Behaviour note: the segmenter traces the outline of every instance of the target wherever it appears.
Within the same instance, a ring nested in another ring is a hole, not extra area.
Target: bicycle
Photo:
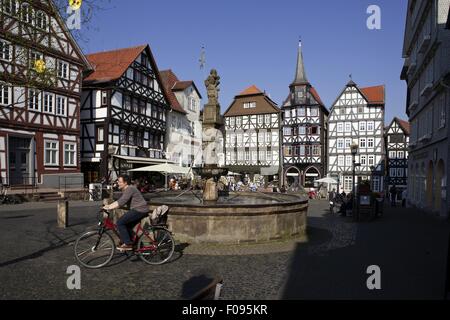
[[[14,197],[8,196],[7,193],[7,186],[1,183],[0,186],[0,204],[8,204],[6,205],[13,204],[20,204],[21,202]]]
[[[116,250],[116,244],[110,232],[112,232],[120,239],[117,227],[111,219],[111,213],[103,209],[99,213],[99,229],[95,231],[89,231],[81,235],[76,241],[74,247],[74,252],[76,260],[83,266],[90,269],[97,269],[106,266],[112,259]],[[174,252],[175,244],[172,234],[167,228],[167,224],[163,223],[159,224],[152,224],[144,229],[139,221],[132,237],[133,245],[133,249],[131,253],[138,256],[146,263],[152,265],[160,265],[165,263],[170,260]]]

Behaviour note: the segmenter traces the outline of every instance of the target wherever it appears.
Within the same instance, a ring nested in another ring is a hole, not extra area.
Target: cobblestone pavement
[[[70,228],[63,230],[55,228],[56,213],[55,204],[26,204],[10,207],[0,206],[0,299],[178,299],[182,297],[187,282],[198,274],[213,273],[221,275],[224,280],[222,299],[300,299],[323,298],[327,299],[352,298],[400,298],[404,297],[437,298],[442,290],[448,235],[448,223],[422,214],[404,210],[388,211],[383,219],[369,224],[353,224],[350,219],[328,215],[326,201],[312,201],[310,205],[308,224],[308,239],[259,245],[231,246],[204,246],[197,245],[179,246],[171,262],[162,266],[148,266],[137,258],[117,255],[108,267],[98,270],[81,269],[81,290],[68,290],[66,286],[68,266],[76,264],[73,254],[73,241],[89,226],[94,226],[98,204],[71,201]],[[365,266],[379,263],[383,270],[383,292],[376,294],[367,293]]]

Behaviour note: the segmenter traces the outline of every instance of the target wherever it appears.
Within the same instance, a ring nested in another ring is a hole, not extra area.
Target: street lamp
[[[349,147],[351,148],[352,160],[352,165],[353,163],[352,170],[352,194],[353,198],[352,210],[353,218],[357,220],[358,220],[358,218],[356,214],[356,199],[355,180],[356,172],[355,174],[356,168],[356,163],[355,158],[358,151],[358,144],[354,143]]]

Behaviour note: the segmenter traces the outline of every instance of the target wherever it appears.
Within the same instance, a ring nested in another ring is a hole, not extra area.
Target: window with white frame
[[[352,166],[352,156],[346,156],[345,161],[345,166],[350,167]]]
[[[242,118],[240,117],[236,117],[236,125],[237,127],[241,127],[242,125]]]
[[[291,109],[291,117],[293,118],[297,117],[296,109],[294,108],[295,109]]]
[[[57,165],[59,164],[58,157],[58,153],[59,149],[58,146],[58,141],[51,141],[45,140],[44,145],[44,158],[45,165]]]
[[[361,132],[365,132],[366,130],[366,122],[364,121],[360,122],[359,123],[359,131]]]
[[[305,135],[306,133],[306,126],[301,126],[303,125],[299,126],[299,134],[301,135]]]
[[[238,151],[237,156],[237,160],[239,161],[243,161],[244,158],[243,151]]]
[[[11,61],[12,57],[12,47],[10,43],[2,39],[0,41],[0,59],[6,61]]]
[[[265,132],[260,131],[259,133],[258,131],[258,142],[260,145],[264,145],[265,143]]]
[[[366,138],[360,138],[360,148],[366,148]]]
[[[256,102],[246,102],[243,104],[244,108],[245,109],[249,109],[256,108]]]
[[[338,166],[344,166],[345,157],[343,156],[338,156]]]
[[[31,24],[33,21],[33,11],[31,6],[27,3],[22,3],[21,8],[21,18],[23,22]]]
[[[257,125],[262,126],[264,123],[264,116],[262,115],[258,115],[257,118]]]
[[[102,106],[104,106],[108,104],[108,92],[106,91],[101,91],[101,100]]]
[[[367,131],[369,132],[373,132],[374,130],[374,122],[372,121],[368,121],[367,124]]]
[[[54,112],[54,95],[51,93],[45,92],[43,95],[43,112],[53,114]]]
[[[375,157],[373,155],[369,155],[368,158],[368,164],[369,166],[373,166],[375,163]]]
[[[397,154],[397,158],[401,159],[405,159],[405,155],[404,151],[398,151]]]
[[[67,166],[76,166],[76,144],[74,143],[64,143],[64,165]]]
[[[17,14],[17,4],[16,0],[4,0],[1,2],[2,6],[2,12],[4,12],[6,14],[11,15],[13,16]]]
[[[297,112],[298,116],[306,116],[306,108],[304,107],[297,107]]]
[[[291,117],[291,115],[290,110],[286,110],[284,111],[285,117],[286,119],[287,117],[287,119]]]
[[[292,128],[290,127],[284,127],[283,130],[283,134],[286,136],[291,136],[292,134]]]
[[[235,117],[231,117],[229,118],[230,120],[230,126],[233,127],[235,126]]]
[[[404,177],[404,169],[402,168],[397,168],[397,177]]]
[[[0,84],[0,105],[7,106],[11,103],[11,87],[10,87],[6,85]]]
[[[312,152],[313,156],[320,156],[321,154],[321,149],[319,145],[314,145],[312,148]]]
[[[374,176],[373,179],[373,191],[378,192],[380,191],[380,177],[378,176]]]
[[[243,134],[241,133],[237,133],[237,143],[238,145],[242,145],[243,143]]]
[[[367,164],[367,156],[365,155],[361,155],[360,158],[360,162],[361,166],[366,166]]]
[[[267,144],[271,144],[272,140],[272,136],[271,132],[266,132],[266,137],[265,141]]]
[[[344,147],[344,139],[337,139],[337,148],[339,149],[343,149]]]
[[[63,61],[58,61],[58,77],[64,79],[69,79],[69,64]]]
[[[35,111],[39,111],[41,110],[40,105],[40,93],[38,90],[34,89],[29,89],[28,96],[28,109],[31,110]]]
[[[310,111],[310,115],[311,117],[315,117],[318,116],[319,112],[318,113],[318,108],[314,107],[311,107]]]
[[[29,59],[30,68],[33,70],[35,70],[35,65],[36,61],[44,61],[44,57],[42,53],[35,51],[31,51],[30,54],[30,61]]]
[[[354,189],[352,187],[352,177],[350,176],[345,176],[344,179],[344,189],[346,190],[350,190]]]
[[[267,114],[263,117],[265,117],[265,121],[264,119],[266,125],[270,125],[271,123],[271,115],[269,114]]]
[[[391,178],[397,177],[397,172],[396,168],[390,168],[390,169],[389,173]]]
[[[374,146],[374,138],[368,138],[367,141],[367,147],[369,148],[373,148]]]
[[[48,18],[45,12],[41,11],[37,11],[36,14],[36,27],[42,30],[45,30],[46,32],[48,25]]]
[[[342,123],[338,123],[337,126],[337,131],[338,133],[342,133],[344,128],[344,124]]]
[[[245,161],[250,161],[250,152],[249,151],[245,151]]]
[[[347,122],[346,124],[345,122],[345,132],[351,132],[351,123]]]
[[[397,154],[396,151],[389,151],[389,159],[395,159],[397,158]]]
[[[350,148],[352,143],[352,139],[348,138],[346,138],[345,141],[345,148]]]
[[[259,151],[259,161],[261,162],[265,162],[266,160],[266,151]]]
[[[62,116],[66,116],[67,114],[67,99],[66,97],[58,96],[56,98],[56,115]]]

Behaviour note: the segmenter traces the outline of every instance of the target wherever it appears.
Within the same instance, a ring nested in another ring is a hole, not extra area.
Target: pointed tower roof
[[[295,78],[292,84],[290,85],[302,85],[309,84],[309,82],[307,79],[304,66],[302,50],[302,43],[300,39],[299,44],[298,51],[297,64]]]

